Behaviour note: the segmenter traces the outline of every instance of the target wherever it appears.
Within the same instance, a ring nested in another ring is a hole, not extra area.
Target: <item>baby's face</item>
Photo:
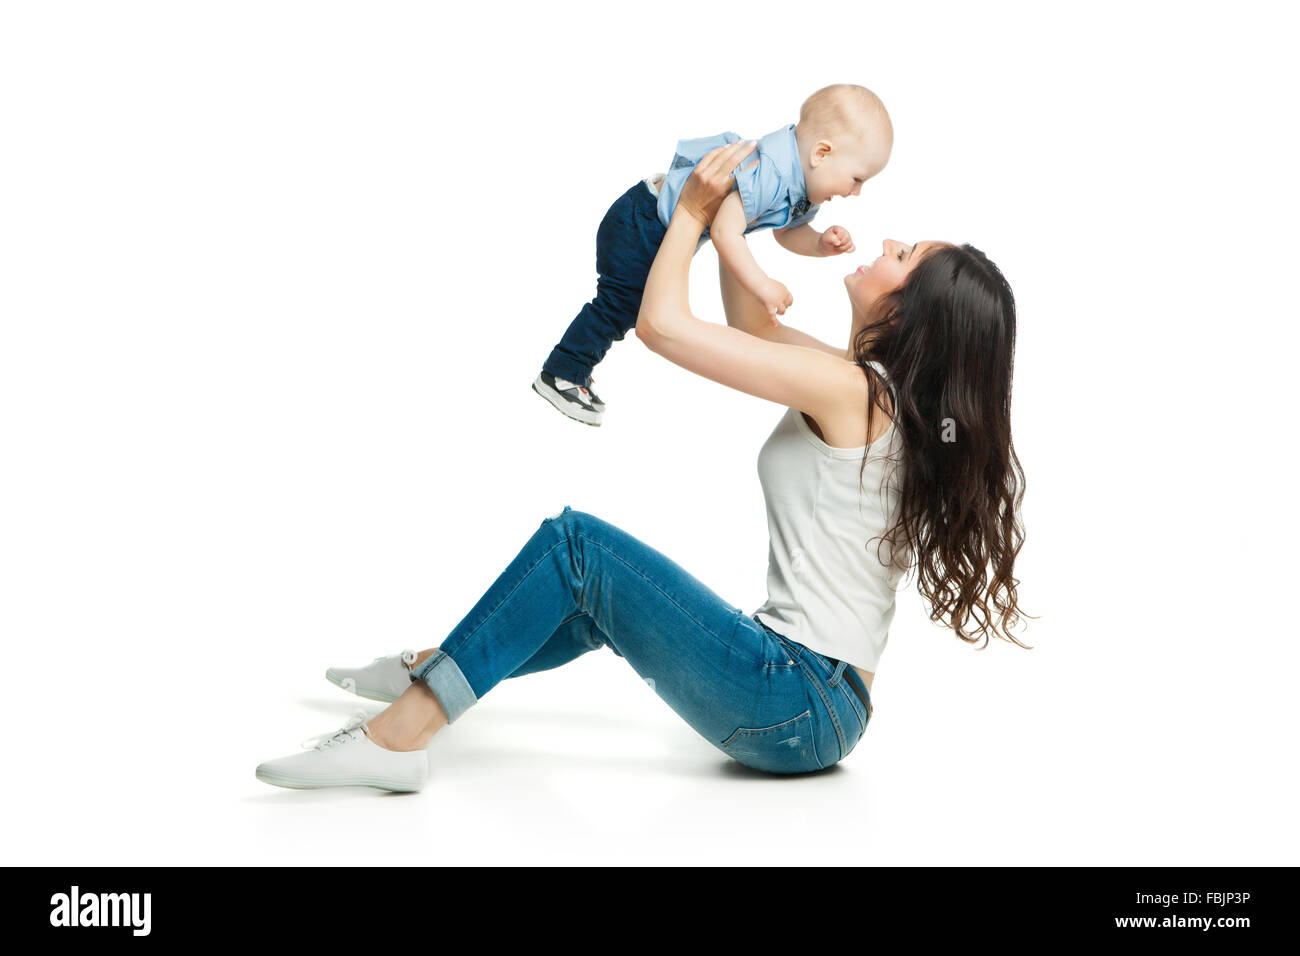
[[[888,151],[872,146],[876,139],[868,134],[863,141],[843,140],[837,144],[833,140],[823,139],[813,144],[809,156],[802,158],[809,202],[819,206],[836,197],[858,196],[863,184],[883,168],[888,158]]]

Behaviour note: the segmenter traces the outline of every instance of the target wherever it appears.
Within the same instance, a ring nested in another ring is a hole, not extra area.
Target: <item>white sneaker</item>
[[[388,703],[395,701],[411,685],[410,672],[416,661],[416,653],[410,649],[405,649],[399,655],[377,658],[370,664],[361,668],[329,668],[325,674],[327,679],[344,690],[367,699]]]
[[[312,789],[341,786],[367,786],[392,791],[418,791],[426,783],[428,772],[428,756],[426,750],[404,752],[390,751],[372,742],[364,731],[365,712],[358,710],[340,730],[303,744],[308,750],[260,764],[255,771],[256,778],[271,785],[294,789]]]

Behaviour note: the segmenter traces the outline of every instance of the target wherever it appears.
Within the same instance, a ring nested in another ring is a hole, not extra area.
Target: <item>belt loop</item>
[[[833,687],[837,686],[841,680],[847,665],[845,661],[839,661],[836,665],[835,669],[828,682],[828,686]]]

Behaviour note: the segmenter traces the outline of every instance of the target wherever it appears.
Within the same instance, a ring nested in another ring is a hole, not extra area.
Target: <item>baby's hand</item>
[[[828,228],[821,236],[819,242],[822,252],[826,255],[834,255],[850,253],[856,249],[848,231],[841,226],[835,225]]]
[[[764,280],[758,291],[757,296],[767,310],[774,326],[777,324],[776,315],[784,313],[786,309],[792,305],[793,299],[788,289],[778,281],[769,278]]]

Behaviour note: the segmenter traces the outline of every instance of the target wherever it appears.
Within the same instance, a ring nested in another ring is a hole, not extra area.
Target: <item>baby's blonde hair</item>
[[[800,110],[799,125],[806,127],[806,131],[818,136],[841,137],[847,136],[857,140],[864,140],[872,133],[892,143],[893,130],[889,115],[880,99],[866,87],[850,84],[834,84],[816,91],[804,101]]]

